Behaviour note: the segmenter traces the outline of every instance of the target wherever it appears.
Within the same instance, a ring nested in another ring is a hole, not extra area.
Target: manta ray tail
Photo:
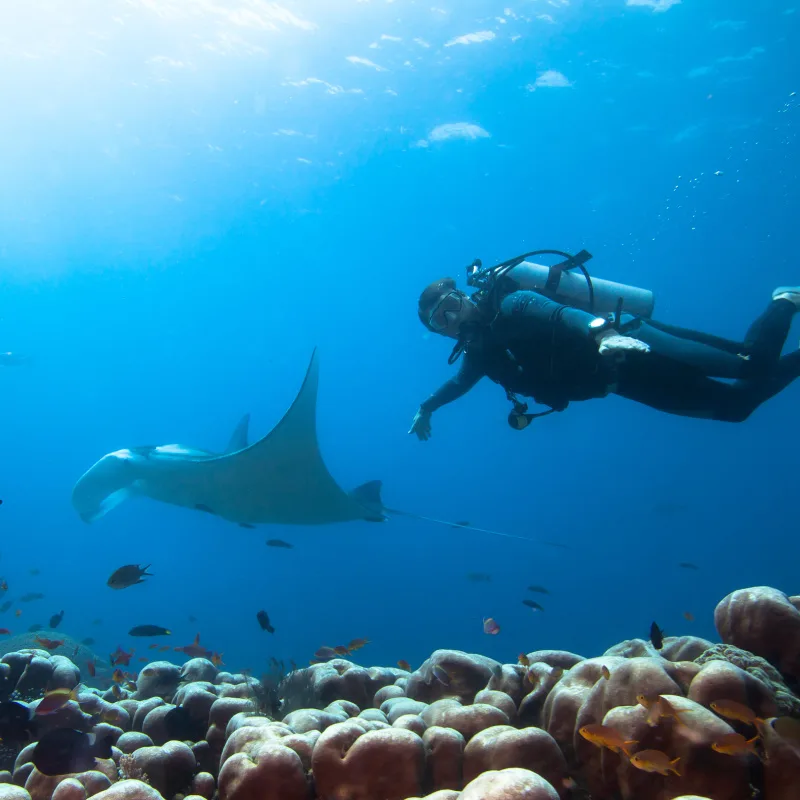
[[[350,497],[360,504],[366,511],[364,518],[366,521],[381,522],[387,521],[381,496],[382,482],[378,480],[374,480],[365,483],[357,487],[350,492]]]
[[[233,433],[225,451],[226,454],[235,453],[248,447],[248,432],[249,428],[250,414],[248,413],[242,417]]]
[[[455,523],[409,512],[396,509],[384,508],[383,510],[387,513],[393,514],[431,523],[446,526],[452,528]],[[478,527],[467,523],[458,522],[457,527],[472,530],[477,532],[489,534],[506,538],[511,538],[529,542],[536,542],[532,539],[512,534]]]

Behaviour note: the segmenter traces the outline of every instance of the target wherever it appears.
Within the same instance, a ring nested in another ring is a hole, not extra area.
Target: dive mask
[[[449,292],[442,297],[431,310],[428,320],[428,325],[430,329],[436,332],[441,332],[448,329],[458,318],[463,308],[464,296],[461,292],[455,290]]]

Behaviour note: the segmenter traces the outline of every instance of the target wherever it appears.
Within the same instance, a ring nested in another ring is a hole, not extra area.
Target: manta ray
[[[381,496],[381,481],[372,480],[348,492],[341,488],[329,472],[323,460],[317,439],[316,418],[319,372],[318,357],[315,349],[302,385],[293,403],[278,424],[265,436],[253,444],[248,444],[249,414],[244,416],[236,428],[223,454],[177,444],[121,449],[105,455],[80,477],[73,490],[72,502],[81,519],[88,523],[94,522],[130,497],[145,497],[165,503],[204,512],[247,528],[260,524],[319,525],[359,520],[384,523],[390,513],[453,528],[451,522],[384,507]],[[531,542],[527,537],[495,531],[460,522],[457,527]]]
[[[77,481],[72,494],[73,505],[84,522],[93,522],[130,497],[146,497],[166,503],[205,512],[245,527],[263,523],[291,525],[318,525],[356,520],[385,521],[380,481],[370,481],[348,493],[342,489],[329,472],[322,458],[317,438],[316,418],[319,366],[315,349],[301,387],[292,405],[272,431],[255,443],[248,445],[249,415],[245,415],[235,430],[225,452],[220,454],[178,444],[121,449],[106,455],[97,462]]]

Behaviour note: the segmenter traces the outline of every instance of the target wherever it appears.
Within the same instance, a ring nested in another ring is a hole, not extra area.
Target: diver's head
[[[423,324],[431,331],[451,338],[458,339],[463,325],[469,322],[476,322],[480,315],[478,307],[462,292],[457,289],[455,281],[448,277],[439,280],[429,285],[421,294],[418,304],[418,315]]]

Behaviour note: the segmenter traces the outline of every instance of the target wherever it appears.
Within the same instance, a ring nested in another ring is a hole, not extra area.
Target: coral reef
[[[360,666],[342,657],[258,682],[244,675],[220,671],[208,660],[194,657],[181,668],[163,660],[148,664],[128,687],[113,693],[81,686],[54,712],[37,716],[36,737],[61,727],[86,732],[113,745],[110,758],[97,758],[74,773],[47,776],[34,767],[36,740],[12,749],[6,772],[0,772],[0,800],[203,800],[567,800],[753,800],[796,800],[800,777],[800,700],[792,690],[800,674],[800,618],[793,599],[764,586],[732,593],[716,607],[722,645],[693,637],[668,637],[659,650],[640,638],[621,642],[594,659],[552,649],[533,651],[514,665],[456,650],[436,650],[416,671]],[[78,687],[79,670],[68,658],[31,647],[6,653],[0,661],[0,688],[35,711],[45,691]]]

